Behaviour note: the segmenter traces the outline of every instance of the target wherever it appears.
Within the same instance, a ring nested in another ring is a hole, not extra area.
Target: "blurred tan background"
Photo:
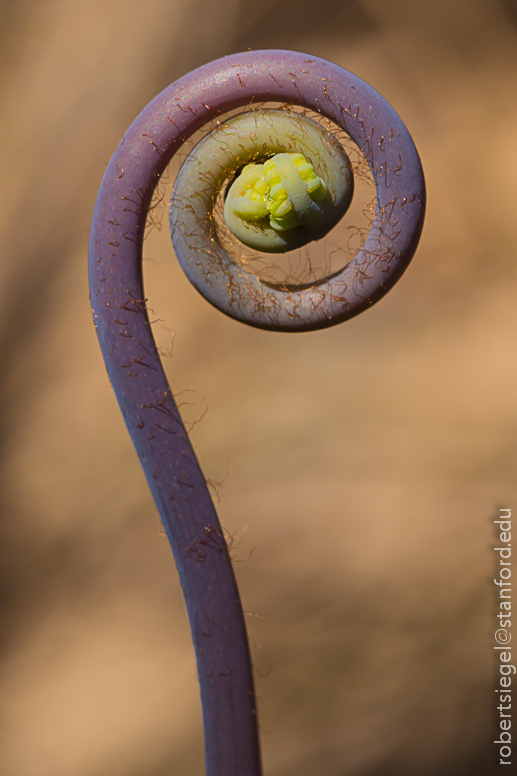
[[[174,341],[166,366],[174,391],[192,390],[191,420],[210,408],[192,434],[207,478],[226,481],[218,508],[222,523],[240,542],[236,567],[245,609],[271,620],[248,616],[257,676],[267,776],[482,776],[493,772],[493,517],[498,506],[515,506],[517,457],[516,342],[517,9],[514,0],[261,0],[3,0],[0,4],[1,333],[2,361],[0,578],[1,582],[0,775],[9,776],[201,776],[203,769],[200,711],[192,649],[177,577],[156,513],[106,377],[90,317],[86,279],[87,237],[96,192],[110,154],[132,119],[157,92],[189,70],[223,55],[249,48],[292,48],[326,57],[355,72],[382,93],[403,117],[422,155],[429,191],[428,215],[419,253],[398,286],[371,311],[331,331],[293,335],[258,332],[226,318],[209,306],[185,280],[172,254],[166,227],[146,244],[149,302],[163,322],[154,328],[163,347]]]

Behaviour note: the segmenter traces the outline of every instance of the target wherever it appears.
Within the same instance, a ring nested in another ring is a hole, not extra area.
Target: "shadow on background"
[[[203,772],[199,703],[190,640],[173,561],[105,374],[90,318],[85,267],[88,229],[98,184],[115,145],[138,111],[166,84],[208,61],[245,48],[290,48],[324,56],[357,73],[381,92],[406,121],[422,156],[429,189],[429,211],[421,247],[407,275],[380,305],[336,330],[293,337],[254,331],[224,318],[198,297],[176,266],[165,227],[146,242],[146,280],[151,305],[163,321],[154,331],[162,346],[175,345],[166,366],[175,390],[194,389],[211,407],[193,435],[205,473],[217,482],[233,467],[218,508],[223,525],[242,539],[239,558],[253,557],[236,567],[250,629],[260,702],[266,774],[343,776],[474,776],[491,773],[493,758],[492,569],[492,515],[515,497],[516,425],[515,309],[516,29],[515,5],[507,0],[288,2],[132,0],[18,0],[0,3],[0,101],[2,112],[1,170],[2,371],[0,437],[2,464],[0,551],[2,638],[0,770],[10,776],[194,776]],[[190,412],[202,414],[201,397]]]

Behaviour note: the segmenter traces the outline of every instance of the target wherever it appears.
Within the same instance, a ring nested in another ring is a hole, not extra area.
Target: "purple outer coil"
[[[364,154],[373,172],[379,204],[375,221],[364,246],[345,269],[321,283],[294,293],[262,284],[254,277],[247,278],[258,295],[270,294],[271,304],[248,304],[239,294],[230,293],[227,274],[201,290],[223,312],[255,326],[283,331],[319,329],[354,316],[381,298],[404,272],[416,248],[424,221],[425,185],[418,155],[406,128],[389,104],[368,85],[342,68],[318,58],[288,51],[258,51],[233,55],[199,68],[165,89],[138,116],[117,147],[102,182],[95,207],[90,240],[90,285],[93,315],[108,373],[165,527],[177,565],[195,647],[202,702],[207,776],[259,776],[261,771],[254,691],[247,635],[238,592],[222,532],[204,478],[180,418],[155,345],[147,313],[142,277],[142,245],[146,219],[156,183],[176,151],[191,134],[220,114],[254,102],[275,101],[305,106],[334,121],[351,136]]]

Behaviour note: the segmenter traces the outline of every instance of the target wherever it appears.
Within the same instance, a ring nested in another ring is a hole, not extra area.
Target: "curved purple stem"
[[[202,702],[207,776],[260,776],[261,770],[254,690],[249,648],[240,599],[223,535],[202,473],[181,420],[159,358],[149,322],[142,279],[142,244],[147,214],[155,186],[176,150],[193,132],[218,115],[251,102],[276,101],[305,105],[336,121],[355,139],[363,140],[363,150],[374,172],[381,216],[389,213],[387,232],[376,234],[377,242],[385,242],[388,250],[382,261],[367,261],[354,269],[350,290],[342,289],[336,320],[342,320],[361,311],[381,297],[403,272],[415,250],[422,227],[425,193],[419,160],[406,128],[385,100],[361,80],[324,60],[292,52],[264,51],[234,55],[202,67],[169,86],[144,109],[122,139],[107,168],[96,202],[90,240],[90,285],[93,315],[108,373],[170,541],[182,587],[194,642]],[[313,328],[331,325],[319,307]],[[391,135],[375,136],[375,125],[390,126]],[[277,323],[280,330],[293,328],[280,313]],[[275,328],[271,317],[254,325]],[[234,300],[232,313],[243,319]]]

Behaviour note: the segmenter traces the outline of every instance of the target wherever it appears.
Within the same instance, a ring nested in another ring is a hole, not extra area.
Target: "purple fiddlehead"
[[[192,190],[190,203],[175,189],[171,210],[173,240],[181,265],[195,287],[223,313],[260,328],[282,331],[304,331],[325,328],[360,313],[382,297],[404,272],[417,246],[424,220],[425,188],[419,157],[404,124],[385,100],[363,81],[337,66],[316,57],[285,51],[260,51],[233,55],[200,68],[165,89],[142,111],[119,143],[102,182],[95,208],[90,241],[90,286],[93,316],[108,373],[170,541],[179,574],[195,647],[203,713],[206,770],[207,776],[259,776],[261,770],[254,691],[248,643],[240,599],[226,545],[212,501],[164,373],[151,330],[142,278],[142,245],[147,216],[157,182],[177,150],[198,129],[234,109],[268,101],[307,108],[346,132],[364,156],[375,181],[376,201],[371,227],[363,244],[345,267],[314,283],[288,285],[264,281],[233,259],[219,242],[210,211],[216,196],[202,197]],[[260,162],[286,148],[281,138],[263,153],[245,157]],[[230,165],[231,175],[241,172]]]

